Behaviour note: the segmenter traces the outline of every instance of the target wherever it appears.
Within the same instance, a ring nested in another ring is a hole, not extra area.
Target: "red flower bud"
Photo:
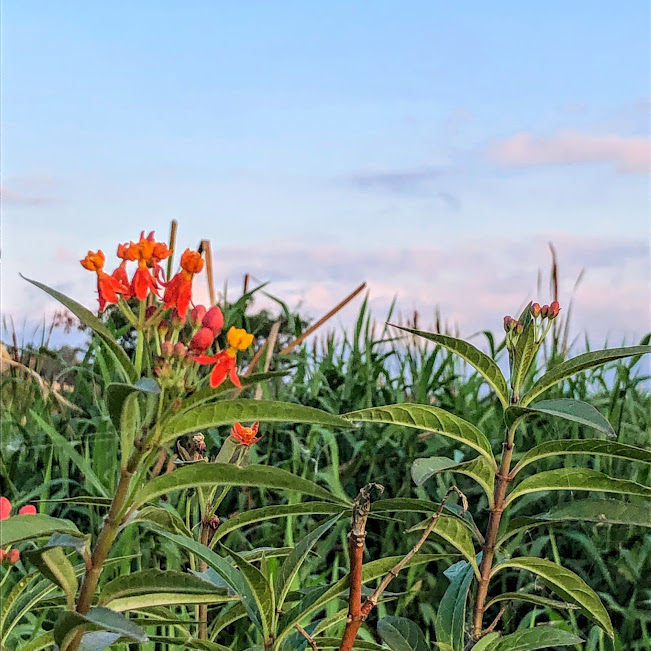
[[[174,345],[170,341],[166,341],[161,344],[161,353],[164,359],[170,359],[174,353]]]
[[[539,316],[541,311],[541,307],[539,303],[532,303],[530,310],[533,317],[535,318]]]
[[[28,504],[19,509],[18,513],[21,514],[36,514],[37,512],[36,507],[33,505]]]
[[[222,312],[219,307],[213,306],[206,313],[202,320],[202,325],[207,328],[210,328],[215,336],[217,336],[221,330],[224,324],[224,318]]]
[[[146,308],[145,315],[146,320],[148,320],[152,317],[153,317],[156,312],[158,308],[154,305],[151,305]]]
[[[177,342],[174,346],[173,354],[175,359],[182,360],[186,357],[187,353],[187,349],[185,345],[181,342]]]
[[[207,327],[201,327],[195,334],[190,341],[189,348],[194,354],[200,354],[206,351],[212,344],[214,340],[214,335],[212,330]]]
[[[547,318],[549,310],[549,306],[547,305],[543,305],[541,309],[540,314],[543,318]]]
[[[559,314],[560,310],[560,306],[558,302],[559,301],[554,301],[550,304],[548,312],[548,318],[550,319],[554,319]]]
[[[13,565],[17,563],[20,559],[20,554],[19,550],[14,548],[10,550],[7,556],[9,563]]]
[[[522,333],[524,328],[523,324],[518,321],[513,320],[515,321],[515,323],[514,328],[517,333]]]
[[[504,328],[505,332],[510,332],[512,329],[512,325],[511,325],[513,320],[511,316],[508,315],[504,317]]]
[[[183,327],[186,322],[186,316],[181,317],[179,313],[175,307],[171,315],[170,320],[172,325],[175,329],[179,329]]]
[[[202,323],[203,318],[206,314],[206,310],[205,306],[201,305],[197,305],[190,311],[190,321],[193,327],[198,328]]]
[[[170,327],[170,323],[166,320],[162,319],[158,325],[158,332],[161,338],[165,337]]]
[[[218,516],[217,515],[213,515],[210,520],[209,522],[209,526],[213,529],[217,529],[220,524],[220,520]]]

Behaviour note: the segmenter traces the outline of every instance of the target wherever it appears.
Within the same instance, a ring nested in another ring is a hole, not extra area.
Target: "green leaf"
[[[446,348],[461,357],[479,372],[494,390],[498,398],[505,408],[509,403],[509,392],[507,382],[495,361],[474,346],[462,340],[445,335],[426,332],[398,326],[392,326],[432,341]]]
[[[102,651],[108,648],[120,640],[123,636],[119,633],[115,633],[104,631],[97,631],[84,634],[79,647],[79,651]]]
[[[185,434],[214,427],[242,422],[258,421],[263,422],[286,422],[315,424],[350,429],[350,423],[340,417],[318,409],[297,404],[274,401],[239,399],[200,405],[190,411],[177,414],[169,418],[162,426],[164,434],[160,443],[164,443]]]
[[[495,651],[501,637],[500,633],[492,632],[482,637],[477,643],[472,646],[472,651]]]
[[[549,441],[535,447],[526,452],[512,471],[513,476],[523,468],[531,463],[544,458],[565,455],[574,455],[579,454],[607,456],[646,463],[651,463],[651,451],[641,448],[612,441],[592,440],[561,440]]]
[[[224,603],[238,598],[229,594],[226,588],[218,588],[214,585],[191,574],[173,570],[150,569],[117,577],[104,586],[99,599],[99,604],[120,612],[164,605],[211,603]]]
[[[0,547],[3,548],[16,543],[28,540],[32,540],[58,533],[68,534],[82,538],[84,536],[71,521],[51,517],[44,514],[37,513],[13,516],[3,521],[0,527]]]
[[[134,500],[136,507],[172,491],[203,486],[245,486],[294,491],[327,501],[348,506],[347,502],[329,492],[313,482],[278,468],[261,465],[254,465],[243,468],[228,464],[204,463],[196,463],[181,467],[168,474],[154,478],[139,491]]]
[[[21,275],[23,279],[41,289],[61,303],[71,312],[84,324],[89,327],[100,337],[103,342],[110,350],[118,361],[126,376],[131,382],[135,382],[138,378],[135,368],[127,355],[123,349],[117,342],[109,330],[97,317],[84,307],[72,299],[57,291],[39,282],[27,278]]]
[[[116,634],[136,643],[143,643],[148,641],[148,637],[143,630],[131,622],[121,614],[100,606],[92,607],[86,616],[70,611],[64,611],[59,617],[54,628],[54,638],[59,647],[64,651],[80,628],[91,631],[105,631]]]
[[[525,479],[515,487],[506,500],[506,506],[519,497],[532,492],[566,490],[581,490],[606,492],[641,496],[642,497],[651,498],[651,488],[645,486],[632,481],[612,478],[600,472],[589,469],[579,468],[562,468],[538,473]]]
[[[535,324],[530,321],[524,328],[523,332],[519,334],[513,355],[513,361],[511,375],[511,386],[515,395],[519,395],[520,390],[523,384],[539,347],[535,340],[536,332]]]
[[[520,532],[539,526],[545,526],[566,521],[583,521],[601,524],[628,525],[632,526],[651,527],[651,506],[635,504],[618,500],[600,499],[575,500],[568,504],[557,506],[545,513],[531,517],[519,517],[512,519],[500,534],[496,544],[497,547],[501,546],[507,539]]]
[[[633,356],[651,353],[651,346],[639,346],[625,347],[589,352],[583,354],[565,361],[554,367],[537,380],[520,402],[521,407],[525,407],[536,397],[552,386],[581,371],[596,367],[615,360]]]
[[[119,383],[110,383],[106,389],[106,400],[108,412],[112,422],[116,430],[120,431],[121,417],[124,403],[128,396],[134,393],[141,393],[153,395],[160,395],[160,387],[156,381],[150,378],[140,378],[135,384]]]
[[[292,552],[285,560],[279,571],[275,585],[275,599],[276,607],[281,610],[292,583],[305,559],[316,542],[324,533],[332,528],[341,516],[341,512],[319,526],[306,536],[297,544]]]
[[[612,638],[614,637],[613,628],[608,613],[597,595],[587,583],[573,572],[549,560],[538,558],[523,557],[505,561],[494,567],[491,573],[491,577],[506,568],[512,568],[530,571],[540,577],[546,585],[563,599],[578,606],[584,614],[598,625]]]
[[[185,638],[162,636],[149,636],[150,641],[163,645],[163,648],[168,649],[168,647],[178,646],[184,649],[192,649],[202,651],[231,651],[229,648],[217,643],[208,641],[200,640],[191,637]]]
[[[274,592],[269,582],[262,572],[240,555],[228,549],[226,551],[230,554],[249,586],[254,597],[262,626],[262,632],[265,640],[271,639],[274,631],[274,623],[276,612],[276,604]]]
[[[492,464],[483,456],[469,461],[457,464],[450,460],[443,457],[433,457],[417,459],[413,462],[411,470],[412,477],[416,485],[421,485],[430,477],[444,471],[459,473],[470,477],[480,485],[488,497],[489,507],[493,507],[494,493],[494,484],[495,470]]]
[[[228,378],[222,384],[215,388],[209,386],[202,388],[183,400],[181,407],[178,413],[184,413],[203,403],[210,401],[219,396],[229,391],[239,390]],[[273,371],[269,372],[262,372],[240,377],[240,381],[244,389],[269,379],[284,377],[289,375],[290,371]]]
[[[467,599],[473,576],[473,566],[468,563],[461,562],[457,564],[461,570],[454,575],[439,605],[435,622],[435,629],[437,641],[451,646],[454,651],[463,651],[464,645],[465,619]]]
[[[194,554],[219,574],[233,591],[240,596],[243,605],[252,622],[262,631],[262,623],[260,619],[255,597],[249,585],[241,573],[226,560],[204,545],[190,538],[152,527],[158,534],[170,540],[179,546]]]
[[[151,505],[138,510],[134,514],[123,526],[124,527],[134,524],[145,523],[154,525],[172,533],[177,533],[189,537],[193,537],[190,531],[186,526],[184,521],[175,513],[170,510]]]
[[[555,648],[559,646],[567,646],[579,644],[583,643],[583,639],[574,634],[551,626],[540,626],[533,628],[520,630],[501,639],[495,648],[495,651],[535,651],[541,649],[546,649]]]
[[[56,447],[63,451],[83,473],[87,481],[95,487],[102,497],[109,497],[107,489],[102,483],[94,472],[90,463],[76,451],[72,444],[49,424],[45,421],[34,411],[30,409],[30,414]]]
[[[283,616],[279,623],[279,633],[277,639],[277,644],[294,630],[294,626],[324,607],[327,603],[345,593],[349,588],[349,576],[347,575],[335,583],[313,591]],[[367,583],[385,575],[404,557],[400,556],[393,556],[370,562],[362,566],[362,584]],[[431,554],[416,554],[405,564],[405,568],[449,558],[449,555]]]
[[[475,558],[476,554],[471,537],[466,526],[458,518],[445,513],[441,513],[435,526],[432,533],[442,538],[450,544],[462,554],[474,569],[478,577],[479,572]],[[406,533],[424,530],[432,520],[430,518],[421,522],[409,529]]]
[[[241,512],[229,519],[221,522],[209,546],[214,546],[217,542],[231,532],[249,524],[257,523],[266,520],[297,515],[327,515],[340,514],[350,510],[350,507],[321,501],[312,501],[304,503],[264,507]]]
[[[370,408],[351,412],[344,415],[347,420],[362,422],[385,423],[431,431],[463,443],[475,449],[489,460],[491,464],[495,464],[490,443],[484,434],[472,424],[437,407],[408,403]]]
[[[417,624],[407,618],[401,617],[389,616],[381,618],[377,625],[377,631],[383,642],[393,651],[429,651],[429,646],[422,631]]]
[[[28,551],[23,554],[25,558],[39,569],[44,576],[61,588],[66,596],[68,610],[73,610],[75,605],[75,600],[78,584],[74,568],[66,556],[61,547],[55,546],[40,549]]]
[[[566,610],[579,608],[575,604],[548,598],[523,592],[505,592],[489,600],[485,606],[486,609],[498,602],[505,601],[519,601],[529,603],[540,606],[544,608],[550,608]]]
[[[52,630],[46,633],[27,643],[22,647],[22,651],[41,651],[44,649],[48,649],[54,646],[54,634]]]
[[[549,415],[585,425],[610,436],[615,436],[615,432],[608,421],[594,406],[582,401],[570,399],[557,399],[553,400],[541,401],[530,407],[510,406],[505,412],[505,421],[510,428],[515,422],[534,415]]]

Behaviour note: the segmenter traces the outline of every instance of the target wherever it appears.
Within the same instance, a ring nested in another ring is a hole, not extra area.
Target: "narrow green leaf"
[[[509,403],[509,392],[507,382],[495,361],[474,346],[462,340],[445,335],[426,332],[398,326],[392,326],[397,328],[425,338],[446,348],[461,357],[479,372],[494,390],[498,398],[505,408]]]
[[[435,622],[435,629],[437,641],[451,646],[454,651],[463,651],[464,643],[466,604],[473,577],[473,566],[468,563],[461,562],[457,564],[461,569],[452,579],[439,605]]]
[[[474,569],[476,574],[480,575],[475,558],[476,554],[471,537],[466,526],[458,518],[445,513],[441,513],[435,526],[432,533],[442,538],[450,544],[462,554]],[[406,533],[425,530],[431,520],[431,518],[421,522],[409,529]]]
[[[163,645],[163,648],[178,646],[184,649],[192,649],[202,651],[231,651],[228,647],[210,641],[200,640],[191,637],[185,638],[181,638],[165,636],[149,636],[150,641]]]
[[[124,527],[134,524],[145,523],[154,525],[172,533],[177,533],[189,537],[193,537],[185,523],[178,515],[170,510],[151,505],[138,510],[134,514],[123,526]]]
[[[495,471],[493,465],[484,456],[469,461],[457,464],[450,460],[443,457],[433,457],[417,459],[412,463],[411,473],[416,485],[420,485],[432,476],[445,471],[463,474],[471,478],[479,484],[487,495],[490,507],[492,507],[494,498],[494,485]],[[445,465],[445,461],[450,462]]]
[[[23,279],[41,289],[61,303],[83,323],[94,331],[113,354],[122,368],[126,376],[132,383],[138,379],[136,371],[131,361],[123,349],[117,342],[106,326],[97,319],[97,317],[84,307],[72,299],[57,291],[37,281],[27,278],[21,274]]]
[[[524,382],[529,369],[539,347],[535,340],[536,334],[535,324],[530,321],[524,328],[523,332],[519,336],[513,354],[513,360],[511,376],[511,386],[515,395],[519,395],[520,390]]]
[[[103,587],[99,600],[99,605],[108,606],[113,610],[119,612],[165,605],[209,603],[222,603],[238,599],[238,597],[228,594],[227,588],[218,588],[212,584],[191,574],[173,570],[150,569],[117,577]]]
[[[388,616],[380,619],[377,625],[377,631],[383,642],[393,651],[429,651],[429,646],[421,629],[415,622],[403,617]]]
[[[174,439],[181,435],[217,426],[251,421],[304,423],[351,429],[350,423],[340,417],[318,409],[297,404],[274,401],[240,399],[200,405],[190,411],[177,414],[169,418],[163,425],[163,435],[161,444]]]
[[[507,506],[519,497],[532,492],[566,490],[578,490],[595,491],[634,495],[651,498],[651,488],[628,480],[612,478],[600,472],[589,469],[579,468],[562,468],[538,473],[525,479],[515,487],[508,497],[506,502]]]
[[[560,440],[548,441],[531,449],[525,453],[513,470],[513,476],[529,464],[544,458],[565,455],[575,455],[579,454],[607,456],[646,463],[651,463],[651,451],[641,448],[612,441],[592,440]]]
[[[61,588],[66,596],[68,610],[74,610],[76,593],[78,588],[78,584],[74,568],[66,556],[61,547],[53,546],[35,550],[24,552],[23,556],[39,569],[44,576]]]
[[[551,608],[565,610],[579,608],[575,604],[548,598],[523,592],[505,592],[489,600],[484,607],[487,609],[498,602],[507,601],[519,601],[529,603],[546,608]]]
[[[220,540],[233,531],[250,524],[272,519],[300,515],[329,515],[340,514],[350,510],[350,507],[322,501],[312,501],[304,503],[264,507],[241,512],[229,519],[221,522],[211,542],[211,548]]]
[[[41,651],[44,649],[48,649],[54,646],[54,634],[52,630],[46,633],[27,643],[22,647],[22,651]]]
[[[525,407],[536,397],[552,386],[584,370],[597,367],[606,363],[619,359],[651,353],[651,346],[644,345],[640,346],[625,347],[588,352],[565,361],[554,367],[537,380],[520,402],[521,406]]]
[[[511,406],[505,412],[505,419],[508,426],[527,417],[538,415],[549,415],[585,425],[610,436],[615,436],[615,432],[608,421],[594,406],[582,401],[571,399],[558,399],[554,400],[541,401],[529,407]]]
[[[181,467],[168,474],[155,478],[142,488],[134,499],[136,507],[172,491],[203,486],[245,486],[294,491],[323,500],[348,506],[348,503],[313,482],[281,469],[269,466],[254,465],[243,468],[228,464],[204,463],[196,463]]]
[[[499,633],[495,632],[491,632],[480,639],[477,643],[472,646],[472,651],[495,651],[501,637]]]
[[[599,524],[624,525],[647,527],[651,527],[651,506],[626,502],[620,500],[598,499],[575,500],[567,504],[557,506],[545,513],[531,517],[519,517],[512,519],[504,529],[500,531],[500,535],[497,541],[497,547],[501,546],[506,540],[516,534],[538,526],[545,526],[566,521],[580,521],[593,522]]]
[[[45,421],[34,411],[30,409],[30,414],[56,447],[64,451],[65,453],[82,472],[89,483],[92,484],[102,497],[109,497],[108,492],[106,488],[95,474],[90,464],[72,445],[67,439],[60,434],[49,424]]]
[[[143,643],[148,641],[148,637],[143,630],[131,622],[121,614],[100,606],[92,607],[86,616],[70,611],[64,611],[59,617],[54,628],[54,638],[59,647],[64,651],[80,628],[90,631],[105,631],[116,634],[136,643]]]
[[[573,572],[551,561],[541,558],[523,557],[505,561],[494,567],[491,576],[507,568],[526,570],[538,575],[546,585],[563,599],[578,606],[585,615],[597,624],[613,639],[614,631],[608,613],[598,596],[586,582]]]
[[[490,443],[484,434],[472,424],[437,407],[408,403],[392,405],[365,409],[344,414],[344,418],[351,421],[381,423],[385,423],[431,431],[463,443],[475,449],[489,460],[491,464],[495,464]]]
[[[255,600],[262,624],[262,632],[265,640],[271,639],[274,631],[274,623],[276,612],[276,604],[274,592],[269,582],[262,572],[239,554],[227,549],[226,551],[230,554],[249,586]]]
[[[51,517],[44,514],[37,513],[13,516],[3,521],[0,527],[0,549],[16,543],[28,540],[32,540],[58,533],[63,533],[82,538],[84,536],[71,521]]]
[[[292,552],[285,560],[279,571],[275,585],[275,599],[276,607],[281,610],[292,583],[305,559],[316,542],[325,532],[330,530],[340,518],[342,514],[337,514],[316,528],[309,534],[302,539],[294,548]]]
[[[495,648],[495,651],[531,651],[581,644],[584,640],[575,634],[547,625],[533,628],[519,630],[502,638]]]

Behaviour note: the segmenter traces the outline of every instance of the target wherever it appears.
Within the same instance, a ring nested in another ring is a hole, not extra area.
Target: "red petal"
[[[210,379],[210,386],[214,388],[218,387],[225,380],[228,373],[228,369],[226,364],[218,362],[213,369]]]
[[[0,499],[0,520],[4,520],[8,518],[12,509],[11,503],[6,497],[2,496]]]

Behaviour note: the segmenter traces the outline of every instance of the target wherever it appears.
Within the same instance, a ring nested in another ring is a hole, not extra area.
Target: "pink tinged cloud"
[[[521,132],[494,144],[489,151],[489,157],[502,165],[516,167],[543,165],[576,164],[595,162],[605,162],[614,164],[619,172],[626,173],[639,173],[648,172],[651,167],[651,141],[646,137],[626,137],[614,135],[592,135],[569,131],[538,137],[530,132]]]
[[[7,203],[17,205],[31,205],[33,206],[47,204],[51,200],[41,197],[30,196],[10,190],[5,187],[0,187],[0,199],[3,203]]]

